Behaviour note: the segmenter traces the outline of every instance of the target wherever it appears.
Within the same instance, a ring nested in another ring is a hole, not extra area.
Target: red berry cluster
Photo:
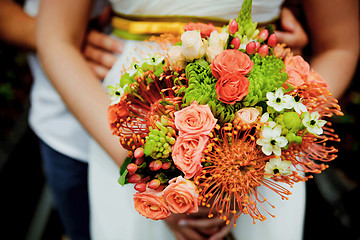
[[[260,56],[264,57],[268,55],[269,51],[269,47],[275,47],[277,43],[277,37],[275,33],[272,33],[269,37],[269,31],[266,29],[264,29],[259,33],[258,38],[259,41],[252,41],[247,44],[246,49],[247,54],[251,55],[257,52]],[[261,45],[261,42],[265,44]]]
[[[129,183],[135,184],[134,188],[139,192],[144,192],[148,188],[158,190],[162,190],[169,179],[174,175],[175,171],[178,171],[174,164],[168,160],[164,160],[154,159],[150,157],[146,157],[144,154],[144,149],[140,147],[134,150],[132,162],[127,165],[127,179]]]

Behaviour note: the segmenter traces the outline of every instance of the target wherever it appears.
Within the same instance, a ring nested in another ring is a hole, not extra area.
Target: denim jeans
[[[85,240],[90,239],[89,226],[89,210],[88,187],[88,164],[67,156],[56,151],[40,140],[40,151],[42,158],[45,177],[53,198],[54,203],[65,229],[66,235],[72,240]]]

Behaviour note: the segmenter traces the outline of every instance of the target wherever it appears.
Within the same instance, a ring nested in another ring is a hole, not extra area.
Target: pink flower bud
[[[139,182],[134,186],[135,190],[137,190],[139,192],[144,192],[146,189],[146,183],[140,182]]]
[[[172,164],[171,162],[167,162],[163,163],[161,168],[164,170],[166,170],[170,168]]]
[[[130,174],[132,174],[136,172],[138,168],[138,165],[134,164],[135,163],[131,163],[127,165],[127,169]]]
[[[277,43],[277,37],[275,33],[274,33],[270,35],[267,42],[270,47],[275,47]]]
[[[137,159],[136,157],[135,162],[136,165],[140,165],[144,162],[144,158],[142,157],[138,158]]]
[[[269,52],[269,48],[268,45],[264,45],[262,46],[261,46],[258,52],[261,57],[263,57],[267,56]]]
[[[162,184],[157,188],[155,190],[160,192],[164,190],[163,189],[166,187],[164,186],[166,185]]]
[[[234,18],[229,25],[229,33],[232,34],[236,33],[238,30],[238,24],[236,20]]]
[[[237,37],[233,38],[233,40],[231,42],[231,46],[232,44],[234,49],[239,49],[241,41],[240,40],[238,37]]]
[[[133,174],[135,175],[130,176],[128,180],[129,183],[136,183],[140,181],[142,177],[140,176],[142,175],[137,174]]]
[[[255,42],[256,50],[256,52],[258,52],[260,48],[261,47],[260,42]]]
[[[262,29],[264,30],[260,31],[259,35],[257,36],[264,41],[268,38],[269,34],[268,30],[267,29]]]
[[[156,161],[152,161],[149,165],[150,170],[155,171],[159,170],[159,168],[160,170],[162,166],[162,162],[159,160],[154,160]]]
[[[253,42],[249,42],[246,46],[246,50],[247,54],[254,54],[256,51],[256,46],[255,42],[251,41]]]
[[[144,177],[139,181],[145,183],[146,183],[150,180],[150,176],[146,176],[148,177]]]
[[[144,149],[140,147],[138,148],[134,151],[134,157],[137,158],[143,157],[144,153]]]
[[[148,184],[148,187],[152,189],[155,189],[159,187],[161,183],[160,180],[156,179],[151,180]]]

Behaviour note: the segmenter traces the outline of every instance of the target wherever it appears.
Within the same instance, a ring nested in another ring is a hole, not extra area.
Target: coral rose
[[[175,66],[179,67],[183,69],[185,69],[186,65],[186,59],[182,52],[182,47],[180,46],[173,46],[169,49],[168,54],[169,58],[168,59],[171,66]]]
[[[310,70],[310,66],[301,56],[297,55],[298,56],[290,56],[285,59],[284,64],[285,62],[286,67],[293,67],[296,72],[300,75],[303,80],[306,80],[309,75]]]
[[[203,156],[203,152],[206,146],[208,141],[208,137],[203,135],[197,135],[185,134],[177,138],[175,143],[172,148],[172,156],[174,163],[185,175],[186,180],[191,178],[202,169],[201,160]]]
[[[216,125],[217,119],[215,119],[208,105],[198,105],[195,100],[191,105],[179,111],[175,112],[175,125],[179,131],[180,136],[185,133],[190,134],[194,134],[199,135],[201,134],[208,135],[215,125]]]
[[[196,191],[196,187],[192,181],[187,180],[180,176],[169,181],[169,185],[163,190],[163,195],[172,213],[187,213],[189,214],[198,212],[198,194]]]
[[[186,59],[190,61],[201,58],[205,53],[207,48],[207,41],[202,39],[199,31],[186,31],[188,32],[184,32],[181,36],[182,46],[182,52]]]
[[[249,83],[248,79],[244,76],[237,72],[235,73],[228,72],[221,76],[217,82],[215,87],[217,95],[217,99],[222,102],[228,104],[232,105],[241,100],[248,94],[249,90]]]
[[[240,51],[233,49],[229,50],[225,50],[216,56],[210,66],[211,66],[211,70],[213,75],[217,78],[219,78],[226,73],[233,72],[237,72],[243,75],[244,75],[248,74],[251,70],[254,64],[251,60],[247,54],[243,53]]]
[[[164,199],[164,198],[161,194],[161,192],[150,191],[150,192],[146,191],[146,192],[139,193],[134,194],[134,199],[133,197],[135,208],[135,210],[139,212],[142,215],[148,218],[155,220],[162,220],[168,218],[171,214],[170,210]]]
[[[210,23],[208,24],[203,23],[199,23],[189,22],[184,28],[185,31],[188,31],[199,30],[201,34],[202,39],[203,38],[210,37],[211,33],[215,31],[217,32],[219,31],[215,26]]]
[[[236,112],[235,116],[234,121],[239,120],[244,123],[250,124],[255,122],[258,117],[260,114],[259,110],[255,108],[251,107],[249,108],[243,108]]]
[[[289,84],[294,87],[297,87],[303,85],[305,83],[300,74],[294,68],[290,66],[286,66],[286,73],[287,73],[289,77],[287,81],[286,80],[285,85],[288,84]]]

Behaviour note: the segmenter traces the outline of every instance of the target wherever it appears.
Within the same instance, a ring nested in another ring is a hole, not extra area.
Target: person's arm
[[[26,49],[31,50],[35,50],[35,19],[25,13],[21,6],[15,3],[10,0],[0,0],[0,39],[10,44]]]
[[[108,97],[95,75],[90,71],[84,58],[81,53],[81,48],[85,33],[91,7],[91,1],[85,0],[76,0],[78,1],[66,0],[59,1],[53,0],[46,0],[41,1],[36,28],[36,44],[38,51],[39,58],[47,75],[59,93],[70,110],[90,134],[103,148],[120,167],[123,163],[127,153],[120,145],[118,141],[118,137],[112,135],[107,120]]]
[[[0,39],[8,44],[24,49],[32,51],[36,51],[35,40],[35,26],[36,20],[34,17],[27,15],[19,4],[9,0],[0,0]],[[120,54],[123,49],[123,42],[116,40],[105,34],[90,28],[86,35],[83,49],[83,53],[87,60],[89,66],[99,79],[103,79],[117,59],[114,55],[116,53]],[[103,21],[109,21],[108,16],[104,16]],[[106,11],[102,16],[106,15]]]
[[[356,68],[359,57],[359,4],[358,0],[333,0],[324,2],[323,0],[304,0],[304,8],[309,27],[313,54],[310,64],[328,83],[331,91],[335,98],[339,98],[344,92],[351,81]]]

